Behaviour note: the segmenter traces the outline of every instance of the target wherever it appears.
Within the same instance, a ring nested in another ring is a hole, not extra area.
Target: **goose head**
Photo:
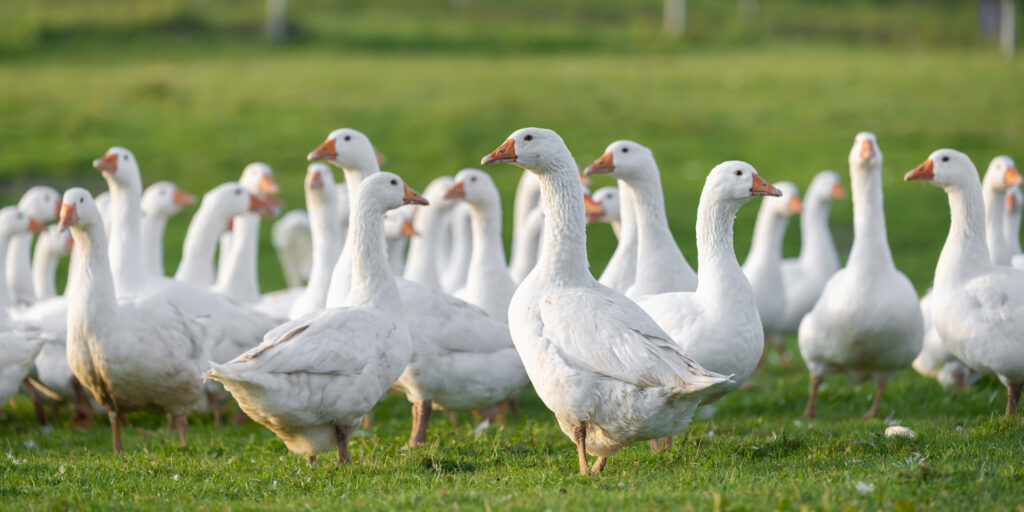
[[[259,195],[251,193],[247,188],[238,182],[228,182],[217,186],[206,193],[203,197],[201,208],[215,213],[218,218],[223,217],[226,221],[236,216],[250,212],[256,213],[266,217],[273,216],[276,206]]]
[[[883,157],[878,144],[875,134],[865,131],[857,134],[849,155],[849,161],[850,169],[862,171],[881,168]]]
[[[59,224],[60,230],[75,229],[88,230],[95,227],[102,229],[103,225],[103,220],[91,194],[83,188],[75,187],[65,191],[62,202]]]
[[[98,158],[93,161],[93,166],[100,171],[110,186],[129,187],[137,187],[141,192],[141,177],[137,161],[132,152],[122,147],[114,146],[109,149],[102,158]]]
[[[501,200],[497,187],[489,174],[479,169],[468,168],[458,172],[454,179],[454,183],[445,194],[445,199],[462,200],[475,205],[492,204]]]
[[[809,203],[827,203],[833,200],[838,200],[846,198],[846,189],[843,187],[840,176],[835,172],[830,170],[825,170],[816,174],[808,187],[805,198],[805,201]]]
[[[412,212],[411,208],[416,208],[415,204],[407,204],[396,209],[387,211],[384,215],[385,229],[385,235],[388,240],[392,240],[404,237],[408,238],[418,234],[413,225],[412,220]]]
[[[597,190],[590,195],[590,204],[588,206],[587,224],[598,222],[614,222],[620,220],[620,207],[619,190],[617,186],[606,186]]]
[[[58,191],[49,186],[34,186],[27,190],[20,199],[17,206],[21,211],[38,221],[45,223],[56,219],[59,214],[61,202],[61,197]]]
[[[649,148],[633,141],[625,140],[619,140],[610,144],[599,158],[584,170],[584,175],[600,174],[598,173],[609,174],[614,177],[626,180],[656,177],[657,173],[657,168],[653,153]]]
[[[1013,160],[1008,156],[1002,155],[994,158],[989,165],[987,170],[982,180],[983,188],[989,190],[999,193],[1004,193],[1009,187],[1021,184],[1022,180]]]
[[[481,164],[510,163],[541,175],[559,170],[558,164],[559,160],[572,161],[571,154],[560,136],[554,131],[547,129],[530,127],[517,130],[510,135],[504,143],[481,160]]]
[[[967,155],[957,150],[945,148],[932,152],[926,161],[907,173],[904,177],[905,181],[918,180],[927,181],[941,188],[947,189],[953,187],[969,186],[979,183],[978,173],[973,163]]]
[[[1008,215],[1019,215],[1021,210],[1024,205],[1024,192],[1022,192],[1019,185],[1015,185],[1007,188],[1007,192],[1005,202],[1005,210]]]
[[[0,209],[0,237],[7,238],[14,235],[31,232],[37,234],[42,232],[46,229],[44,225],[21,210],[16,206],[7,206]]]
[[[279,187],[274,178],[272,168],[267,164],[263,162],[254,162],[249,164],[244,168],[239,181],[250,193],[263,196],[275,196],[280,192]]]
[[[362,209],[369,208],[371,212],[383,215],[386,211],[400,207],[407,204],[428,205],[428,201],[408,186],[398,175],[388,172],[379,172],[368,177],[361,184],[356,199]]]
[[[327,164],[320,162],[315,162],[307,165],[307,171],[304,182],[304,187],[308,196],[315,197],[321,200],[325,200],[332,192],[337,197],[338,187],[334,179],[333,173]]]
[[[307,156],[308,161],[324,161],[346,170],[364,173],[370,173],[379,170],[378,155],[368,137],[355,129],[347,128],[343,128],[332,131],[328,136],[325,141]]]
[[[795,185],[788,182],[781,182],[774,186],[762,179],[751,164],[741,161],[725,161],[714,167],[710,172],[706,180],[702,194],[702,200],[705,194],[709,199],[720,202],[733,202],[742,205],[754,198],[766,196],[765,203],[772,201],[771,208],[777,208],[781,211],[792,210],[791,200],[795,199],[799,203]],[[785,188],[790,192],[787,198]]]
[[[48,254],[56,255],[58,257],[69,254],[73,246],[73,239],[68,230],[61,230],[57,225],[52,225],[45,231],[41,233],[37,241],[37,245],[41,245]]]
[[[168,181],[159,181],[146,188],[142,196],[141,208],[144,215],[152,217],[163,217],[168,218],[178,213],[184,207],[195,203],[196,199],[193,195],[181,189],[173,183]]]

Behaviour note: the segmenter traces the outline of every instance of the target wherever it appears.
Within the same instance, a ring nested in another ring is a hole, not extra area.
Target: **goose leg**
[[[351,432],[351,428],[344,428],[336,426],[335,429],[338,445],[338,461],[339,465],[349,464],[351,462],[348,447],[349,436]]]
[[[446,413],[448,419],[452,426],[458,426],[458,416],[457,411],[451,410],[447,410]]]
[[[173,417],[173,420],[177,428],[178,433],[179,437],[179,445],[182,449],[186,446],[187,436],[187,418],[186,414],[180,414]]]
[[[653,453],[657,453],[659,450],[659,439],[654,438],[656,439],[650,439],[649,442],[652,454]]]
[[[316,464],[316,455],[311,455],[309,456],[308,457],[308,461],[311,466],[315,466]]]
[[[215,429],[222,429],[222,411],[223,403],[219,394],[214,392],[207,393],[208,400],[214,416]]]
[[[493,425],[497,423],[498,413],[499,415],[499,410],[497,406],[490,406],[485,408],[484,408],[477,411],[481,417],[485,420],[489,422],[489,425]]]
[[[887,383],[887,380],[883,378],[879,378],[877,384],[875,396],[872,404],[868,411],[862,416],[862,419],[869,419],[874,418],[877,414],[881,398]]]
[[[787,370],[791,365],[791,361],[787,353],[785,344],[783,338],[777,335],[773,335],[773,340],[772,342],[775,348],[779,358],[780,367]]]
[[[372,417],[369,411],[362,416],[362,428],[367,429],[371,427],[372,425]]]
[[[41,426],[47,425],[47,420],[42,396],[30,381],[26,378],[22,383],[31,401],[32,401],[35,412],[37,423]]]
[[[591,475],[596,475],[602,471],[603,471],[607,461],[607,457],[599,456],[593,466],[591,467],[590,472]]]
[[[818,389],[822,382],[823,378],[821,376],[813,375],[812,376],[810,387],[810,393],[806,409],[803,415],[806,418],[815,418],[816,416],[814,407],[817,395]]]
[[[588,465],[586,455],[586,424],[581,424],[574,427],[573,432],[574,439],[577,446],[579,463],[580,474],[584,476],[588,475]]]
[[[426,431],[431,409],[431,400],[422,400],[413,403],[412,408],[413,423],[411,436],[409,442],[409,447],[415,447],[425,442]]]
[[[667,437],[652,439],[649,441],[651,448],[652,453],[656,453],[666,449],[670,448],[672,444],[672,436],[665,436]]]
[[[1006,416],[1015,416],[1016,414],[1018,402],[1022,391],[1022,384],[1019,383],[1015,384],[1007,385],[1008,394],[1008,398],[1006,410]]]
[[[72,413],[70,422],[72,426],[83,428],[91,428],[95,421],[95,412],[84,388],[78,379],[72,376],[71,380],[71,384],[75,394],[75,401],[72,408]]]
[[[170,414],[166,414],[166,419],[165,434],[169,436],[171,435],[174,429],[174,417]]]
[[[114,453],[120,453],[124,450],[121,441],[121,416],[118,412],[110,411],[108,415],[112,429],[113,443]]]

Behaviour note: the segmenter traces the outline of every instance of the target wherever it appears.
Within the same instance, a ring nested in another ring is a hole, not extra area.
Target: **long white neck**
[[[33,237],[33,232],[17,233],[11,237],[7,253],[6,269],[7,281],[12,298],[15,304],[25,304],[34,302],[36,297],[30,270],[31,264],[30,260]]]
[[[466,206],[459,204],[454,207],[450,219],[452,238],[451,247],[442,285],[451,292],[461,289],[465,284],[473,248],[473,240],[470,209]]]
[[[804,268],[813,268],[830,274],[839,269],[839,257],[829,224],[831,201],[826,199],[813,199],[805,202],[803,211],[800,216],[801,238],[801,247],[799,257],[800,264]]]
[[[727,201],[717,201],[707,198],[702,194],[698,207],[696,227],[696,240],[698,255],[698,282],[696,294],[706,311],[722,312],[730,309],[738,298],[746,297],[752,305],[754,303],[751,287],[742,270],[735,255],[733,230],[735,218],[741,204],[737,202]]]
[[[352,275],[352,249],[349,245],[349,240],[356,221],[353,216],[355,209],[355,203],[362,180],[366,177],[379,172],[379,165],[374,161],[371,163],[367,162],[363,171],[356,168],[342,168],[348,188],[350,201],[349,206],[349,227],[345,243],[341,250],[332,272],[325,302],[325,307],[330,308],[345,306],[350,295]],[[381,249],[385,250],[386,239],[381,235]]]
[[[119,295],[134,293],[144,289],[148,277],[142,264],[140,231],[141,217],[141,185],[137,183],[125,186],[117,182],[112,178],[107,178],[111,200],[110,205],[111,228],[109,243],[109,260],[114,273],[114,285]]]
[[[260,301],[260,291],[258,279],[257,255],[259,242],[260,216],[254,213],[246,213],[235,217],[233,221],[233,234],[228,255],[227,271],[217,276],[215,290],[243,303],[254,303]]]
[[[756,219],[751,246],[746,261],[744,265],[757,265],[761,267],[765,266],[772,267],[781,266],[783,241],[788,223],[788,216],[776,213],[771,210],[771,205],[767,200],[763,200]]]
[[[406,279],[438,289],[441,287],[438,277],[435,245],[450,209],[440,205],[430,205],[418,208],[414,222],[418,236],[414,236],[409,243],[405,267],[403,275]]]
[[[883,191],[880,165],[865,169],[851,169],[851,191],[854,214],[854,238],[847,266],[861,269],[884,268],[895,268],[888,243],[883,200]]]
[[[65,294],[68,300],[68,321],[69,342],[73,337],[88,342],[87,348],[93,360],[102,359],[105,349],[117,349],[116,343],[104,343],[111,339],[111,334],[121,328],[119,316],[120,310],[116,297],[114,279],[108,254],[108,242],[102,226],[94,225],[89,227],[72,226],[71,231],[74,242],[73,254],[69,276],[74,282],[67,287]]]
[[[986,241],[984,210],[984,205],[980,183],[970,182],[969,184],[947,187],[951,216],[950,230],[940,255],[936,268],[934,284],[936,289],[954,286],[991,269],[992,265]]]
[[[11,304],[11,297],[8,291],[6,272],[0,272],[0,312],[5,311]],[[10,236],[0,235],[0,268],[6,267],[10,244]],[[0,317],[4,314],[0,313]]]
[[[57,296],[55,279],[56,271],[59,258],[59,253],[50,249],[49,244],[39,242],[36,246],[33,254],[31,266],[31,277],[37,300],[44,300]]]
[[[182,258],[174,277],[179,280],[202,286],[211,286],[215,280],[215,267],[214,256],[217,249],[220,234],[227,222],[223,214],[218,214],[215,208],[204,202],[199,207],[190,222],[184,241],[182,252]]]
[[[635,280],[637,257],[637,227],[635,217],[634,199],[632,189],[625,187],[623,181],[619,179],[620,201],[620,218],[621,226],[617,246],[599,280],[603,284],[623,293]]]
[[[142,228],[141,233],[143,266],[148,273],[153,276],[165,276],[163,256],[164,256],[163,245],[164,234],[168,220],[168,217],[161,215],[146,215],[142,217],[141,224]]]
[[[992,263],[999,265],[1010,265],[1010,249],[1005,238],[1004,229],[1005,202],[1006,192],[983,188],[983,196],[985,211],[985,222],[987,243]]]
[[[507,273],[508,269],[505,258],[504,244],[502,237],[502,213],[500,199],[483,203],[470,203],[471,220],[473,241],[471,258],[469,264],[466,285],[486,286],[487,281],[500,273]]]
[[[1004,236],[1011,256],[1021,254],[1022,250],[1020,240],[1021,216],[1020,210],[1014,211],[1007,210],[1005,213],[1004,224]]]
[[[400,314],[402,306],[394,276],[389,265],[385,248],[384,221],[383,214],[366,201],[357,193],[353,199],[352,214],[346,245],[352,248],[352,258],[351,287],[347,302],[348,306],[367,306],[383,309],[391,313]]]
[[[521,278],[525,276],[534,263],[536,258],[535,241],[530,241],[526,232],[529,215],[537,207],[539,200],[539,193],[536,178],[531,171],[524,170],[516,189],[513,205],[513,230],[509,264],[512,274]],[[530,251],[527,248],[532,246],[534,250]]]
[[[538,175],[541,185],[541,202],[545,218],[542,247],[537,265],[531,272],[528,279],[536,278],[544,282],[560,285],[586,284],[594,279],[589,272],[586,246],[585,211],[582,186],[579,180],[578,171],[571,155],[567,152],[552,163],[552,167],[546,172]]]
[[[637,247],[636,266],[634,285],[643,290],[660,290],[659,281],[665,279],[659,260],[653,259],[658,252],[666,256],[677,252],[685,268],[677,269],[681,272],[687,272],[690,276],[674,276],[674,280],[683,277],[695,278],[694,273],[681,254],[669,228],[665,207],[663,189],[656,168],[652,176],[632,179],[628,181],[619,180],[621,191],[624,187],[631,189],[633,198],[633,209],[635,213]]]
[[[312,194],[307,194],[307,209],[309,213],[312,247],[312,262],[303,301],[307,301],[315,309],[319,309],[325,304],[331,276],[341,251],[342,237],[340,232],[342,227],[337,220],[337,199],[332,185],[331,190],[324,193],[322,197]]]

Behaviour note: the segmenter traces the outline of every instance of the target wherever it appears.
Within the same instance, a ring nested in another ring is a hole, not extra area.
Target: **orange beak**
[[[515,147],[514,139],[509,138],[496,149],[481,160],[481,164],[484,165],[495,163],[509,163],[516,162],[517,158]]]
[[[328,160],[333,160],[338,156],[335,147],[335,138],[328,138],[312,152],[307,155],[307,161]]]
[[[308,178],[309,186],[314,189],[318,189],[323,187],[323,180],[322,176],[320,172],[316,170],[311,170],[308,174]]]
[[[464,182],[458,180],[445,194],[443,199],[461,199],[465,198]]]
[[[1015,207],[1016,203],[1016,196],[1013,194],[1007,194],[1005,201],[1005,206],[1007,210],[1011,210]]]
[[[275,216],[280,206],[280,201],[273,197],[261,198],[255,194],[250,194],[250,211],[260,214],[262,216],[267,218]]]
[[[583,173],[581,171],[580,176],[580,180],[583,185],[587,187],[590,187],[592,182],[590,178]]]
[[[1022,182],[1022,178],[1019,172],[1015,167],[1008,167],[1005,176],[1005,182],[1006,186],[1020,185]]]
[[[73,225],[77,224],[79,222],[79,218],[77,214],[76,207],[74,204],[67,204],[63,204],[61,209],[58,227],[62,231]]]
[[[103,172],[115,173],[117,169],[117,155],[112,152],[107,152],[104,157],[93,161],[93,167]]]
[[[584,175],[589,175],[599,173],[611,173],[614,169],[613,156],[611,152],[606,152],[584,170]]]
[[[264,174],[261,178],[258,187],[259,193],[267,195],[275,195],[279,193],[279,187],[278,185],[272,176],[268,174]]]
[[[870,140],[863,140],[861,143],[860,153],[860,157],[862,161],[866,161],[870,159],[873,155],[875,151],[873,142]]]
[[[904,181],[921,180],[931,181],[934,177],[934,165],[933,160],[929,159],[914,169],[907,173],[904,177]]]
[[[226,230],[229,231],[233,231],[233,218],[231,219],[229,219],[226,225]]]
[[[760,196],[781,196],[782,192],[773,186],[764,181],[758,174],[752,174],[753,182],[752,186],[750,190],[753,196],[757,197]]]
[[[172,200],[175,205],[182,206],[190,205],[195,203],[195,197],[187,192],[183,190],[175,188]]]
[[[792,196],[789,201],[788,206],[791,213],[797,214],[802,212],[802,203],[801,199],[797,196]]]
[[[410,237],[418,235],[418,233],[415,229],[411,221],[407,220],[403,220],[401,231],[402,235],[406,237]]]
[[[835,200],[845,199],[846,195],[846,190],[841,183],[837,183],[832,186],[830,197]]]
[[[55,211],[54,213],[55,217],[59,217],[62,204],[62,201],[59,197],[56,201],[55,206]]]
[[[430,205],[428,201],[418,193],[412,189],[406,184],[404,184],[404,203],[407,204]]]
[[[584,194],[584,199],[585,211],[587,218],[587,224],[591,224],[600,220],[605,214],[603,207],[601,204],[593,200],[590,194]]]
[[[40,222],[35,219],[31,218],[29,220],[29,224],[28,228],[32,233],[37,234],[41,233],[46,230],[46,226]]]

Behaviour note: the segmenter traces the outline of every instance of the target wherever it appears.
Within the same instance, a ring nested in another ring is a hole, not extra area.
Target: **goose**
[[[604,173],[619,179],[619,190],[627,190],[632,199],[636,230],[637,246],[634,281],[626,290],[627,297],[634,298],[646,295],[683,291],[693,291],[697,286],[697,276],[679,249],[669,229],[659,171],[652,152],[649,148],[632,141],[620,140],[610,144],[601,157],[585,169],[584,175]]]
[[[109,412],[115,453],[123,450],[120,434],[121,416],[135,410],[158,410],[170,414],[178,431],[181,445],[186,445],[187,414],[202,398],[202,367],[207,358],[204,327],[164,297],[155,295],[123,301],[116,297],[102,218],[89,192],[80,188],[72,188],[64,194],[59,226],[71,230],[74,241],[71,275],[76,282],[68,290],[68,318],[67,358],[73,373]]]
[[[26,231],[12,236],[7,252],[6,269],[6,277],[12,303],[16,306],[23,306],[32,304],[38,299],[30,270],[31,264],[32,244],[34,236],[32,232]],[[43,223],[55,220],[59,211],[60,195],[55,189],[47,186],[33,186],[23,194],[18,203],[18,208],[28,216],[38,222]]]
[[[412,358],[393,388],[403,393],[412,404],[413,424],[408,445],[415,447],[425,442],[431,409],[436,408],[449,411],[478,410],[492,423],[497,415],[497,403],[518,392],[530,381],[512,341],[507,325],[491,318],[481,309],[429,286],[397,278],[398,289],[409,325],[415,325]],[[358,194],[359,184],[368,177],[380,172],[369,139],[362,133],[348,127],[332,131],[323,143],[306,157],[311,160],[324,160],[342,169],[351,194]],[[336,264],[328,294],[327,308],[347,305],[345,278],[338,267],[351,261],[344,248]]]
[[[439,266],[438,257],[440,250],[438,246],[443,244],[442,236],[447,226],[447,217],[454,202],[443,198],[454,183],[452,176],[442,176],[432,180],[424,190],[423,194],[430,206],[419,206],[413,218],[413,230],[419,235],[412,238],[409,243],[405,268],[403,272],[404,279],[439,289],[438,270]]]
[[[40,423],[45,425],[45,416],[39,416],[43,412],[41,400],[36,390],[25,380],[42,345],[42,340],[32,336],[26,336],[13,330],[21,322],[12,322],[7,316],[6,310],[11,300],[7,293],[6,273],[0,273],[0,328],[0,403],[6,403],[18,390],[24,382],[33,400]],[[6,259],[10,248],[12,239],[25,233],[38,233],[45,229],[43,225],[15,206],[0,207],[0,260]],[[0,261],[0,268],[4,268],[6,263]]]
[[[469,168],[459,171],[455,177],[455,183],[446,193],[445,198],[461,200],[470,206],[472,225],[472,253],[468,268],[465,286],[453,295],[458,298],[481,308],[492,318],[507,324],[508,306],[516,287],[507,267],[501,231],[502,225],[502,213],[500,193],[492,178],[482,170]]]
[[[539,232],[532,233],[528,231],[528,218],[534,213],[540,211],[539,202],[540,193],[539,182],[534,174],[528,171],[524,170],[517,185],[514,197],[513,210],[513,232],[509,263],[509,270],[513,280],[517,283],[521,282],[536,263],[537,255],[536,249],[539,245]]]
[[[936,266],[931,306],[931,319],[939,336],[952,354],[978,372],[997,375],[1008,390],[1006,415],[1015,416],[1024,375],[1024,273],[992,263],[985,235],[985,207],[982,186],[976,169],[967,155],[952,149],[939,149],[930,154],[926,161],[905,175],[905,180],[923,180],[944,189],[948,196],[951,215],[950,230]]]
[[[754,292],[766,340],[778,351],[780,362],[783,367],[789,367],[782,336],[785,331],[784,316],[786,309],[786,284],[782,271],[782,248],[789,217],[802,211],[802,205],[796,185],[790,182],[778,182],[773,185],[781,192],[781,196],[764,198],[758,211],[750,249],[742,266],[743,270]]]
[[[349,306],[313,312],[270,331],[259,346],[222,365],[213,363],[206,376],[224,384],[247,414],[279,436],[292,452],[306,456],[312,464],[318,454],[337,447],[339,464],[349,463],[348,439],[365,414],[375,405],[398,378],[411,356],[411,340],[401,300],[384,252],[383,213],[405,203],[426,204],[425,200],[406,185],[397,175],[381,172],[367,178],[353,195],[351,227],[346,244],[352,254],[353,271]]]
[[[142,256],[145,270],[152,275],[165,275],[163,238],[168,220],[181,211],[184,207],[195,203],[195,197],[170,181],[160,181],[152,184],[144,190],[140,205],[143,216],[141,224]]]
[[[703,396],[728,382],[728,378],[705,370],[678,346],[642,309],[622,294],[597,282],[587,269],[585,214],[582,190],[575,161],[559,135],[549,129],[525,128],[514,131],[504,143],[482,159],[482,164],[512,163],[537,174],[541,185],[541,201],[545,214],[543,247],[537,264],[517,289],[509,309],[509,324],[513,339],[537,393],[548,408],[554,412],[562,431],[576,442],[581,475],[588,474],[587,452],[599,456],[589,472],[600,473],[610,455],[632,442],[672,435],[686,426]]]
[[[314,162],[308,166],[304,185],[312,247],[312,258],[308,283],[289,310],[289,318],[294,320],[314,311],[322,309],[326,300],[330,276],[341,251],[341,223],[337,221],[338,212],[337,199],[338,189],[335,184],[333,173],[328,165],[321,162]]]
[[[309,216],[305,209],[296,209],[284,213],[273,225],[271,232],[271,241],[281,265],[286,288],[299,288],[308,280],[312,264],[312,236]]]
[[[1021,218],[1022,206],[1024,206],[1024,193],[1021,192],[1020,186],[1012,186],[1007,189],[1006,208],[1004,220],[1004,234],[1011,252],[1011,265],[1015,268],[1024,269],[1024,254],[1021,249],[1020,236]]]
[[[809,418],[815,417],[815,399],[824,374],[843,372],[855,383],[873,377],[877,382],[873,403],[863,416],[866,420],[876,415],[887,381],[902,369],[910,365],[920,351],[923,337],[923,321],[916,291],[908,278],[895,267],[887,239],[882,190],[882,154],[874,134],[862,131],[856,137],[849,155],[850,177],[854,214],[854,240],[846,266],[830,278],[814,307],[801,321],[798,332],[799,348],[811,375],[810,394],[804,415]]]
[[[57,296],[55,277],[58,261],[64,256],[70,253],[73,243],[70,233],[59,231],[56,226],[52,226],[46,230],[40,233],[33,250],[31,274],[37,301],[43,301]]]
[[[610,224],[617,239],[620,238],[621,225],[620,214],[620,209],[619,190],[617,186],[608,186],[595,190],[591,196],[591,205],[592,213],[588,214],[587,221],[588,225],[593,223],[602,222],[606,222]]]
[[[219,266],[214,290],[244,304],[252,304],[261,301],[257,261],[261,215],[247,212],[234,218],[232,233],[226,254],[227,259],[219,260],[227,266]],[[268,204],[275,203],[279,188],[273,177],[273,172],[269,165],[262,162],[254,162],[246,166],[239,181],[252,194],[258,196]]]
[[[443,256],[438,260],[442,262],[441,289],[450,294],[454,294],[464,286],[466,282],[469,264],[473,250],[472,245],[473,239],[471,221],[472,216],[470,205],[460,202],[453,206],[448,217],[451,245],[446,247],[439,247]]]
[[[384,217],[386,245],[389,263],[395,275],[402,275],[406,262],[406,253],[410,238],[417,234],[412,222],[413,205],[407,205],[387,212]]]
[[[985,207],[985,222],[986,238],[990,256],[995,265],[1011,266],[1011,247],[1007,241],[1004,228],[1005,207],[1008,187],[1021,185],[1022,179],[1013,161],[1009,156],[998,156],[992,160],[982,180],[982,188]]]
[[[783,259],[781,266],[781,273],[784,284],[785,305],[783,317],[783,333],[795,334],[804,315],[809,312],[820,295],[825,283],[841,266],[838,254],[829,225],[829,215],[832,201],[845,198],[846,194],[838,174],[829,169],[816,174],[808,188],[802,204],[800,219],[801,245],[799,257]]]

